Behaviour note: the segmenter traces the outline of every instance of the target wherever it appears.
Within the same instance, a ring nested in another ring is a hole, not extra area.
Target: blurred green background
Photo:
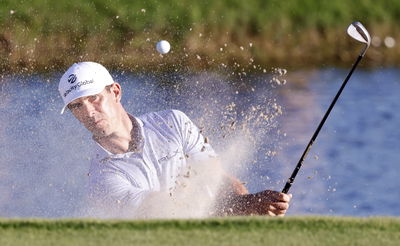
[[[345,29],[352,21],[360,21],[365,25],[373,37],[374,42],[364,62],[366,66],[397,66],[399,62],[400,46],[390,41],[399,40],[400,0],[383,0],[379,1],[367,0],[352,1],[342,0],[293,0],[289,1],[271,0],[253,0],[241,1],[237,0],[201,1],[175,0],[166,1],[156,0],[137,1],[125,0],[98,0],[94,1],[68,0],[51,1],[47,0],[0,0],[0,72],[31,71],[53,71],[80,60],[95,60],[113,68],[128,70],[149,70],[163,63],[169,67],[184,66],[194,69],[205,68],[211,69],[222,64],[236,68],[260,70],[261,66],[279,66],[301,68],[305,67],[346,66],[354,60],[360,48],[359,44],[346,35]],[[172,48],[171,52],[163,57],[155,52],[155,43],[163,38],[171,42]]]

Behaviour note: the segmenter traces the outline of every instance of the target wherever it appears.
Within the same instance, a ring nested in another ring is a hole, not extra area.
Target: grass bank
[[[231,218],[196,220],[104,221],[69,220],[0,220],[0,245],[4,246],[11,245],[28,245],[32,246],[39,245],[114,245],[211,245],[397,245],[400,240],[400,218],[349,218],[327,217],[302,217],[272,218],[248,217],[246,218]]]
[[[359,45],[344,34],[346,27],[355,20],[361,21],[376,38],[376,45],[368,53],[364,63],[371,66],[398,65],[400,60],[400,44],[388,49],[383,43],[385,36],[391,36],[400,42],[400,1],[394,0],[375,1],[371,0],[354,1],[340,0],[294,0],[290,1],[270,0],[224,0],[216,1],[208,0],[200,1],[178,0],[163,1],[155,0],[138,1],[120,0],[61,0],[56,2],[49,0],[2,0],[0,4],[0,71],[48,71],[65,67],[78,60],[96,60],[114,68],[138,70],[163,66],[172,67],[177,64],[194,68],[212,68],[223,64],[242,68],[261,69],[256,65],[269,66],[302,67],[350,64],[358,53]],[[172,43],[172,52],[164,57],[157,55],[154,48],[156,41],[166,39]]]

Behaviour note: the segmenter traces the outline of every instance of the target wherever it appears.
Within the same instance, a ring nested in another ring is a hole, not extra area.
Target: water
[[[399,71],[392,69],[371,71],[358,71],[347,86],[325,125],[313,147],[305,164],[305,169],[297,179],[292,192],[299,195],[298,200],[294,202],[291,213],[308,213],[361,216],[384,215],[399,215],[400,211],[397,205],[400,196],[398,176],[400,172],[399,162],[400,154],[400,132],[398,128],[400,118],[395,109],[399,106],[398,96],[400,91]],[[313,83],[308,84],[299,96],[309,98],[306,107],[298,107],[287,104],[288,100],[283,100],[287,106],[286,122],[283,118],[283,128],[288,131],[288,147],[281,152],[282,163],[285,167],[297,161],[348,71],[324,70],[311,75]],[[297,94],[295,90],[287,95]]]
[[[182,73],[170,74],[166,77],[162,75],[113,73],[123,87],[123,102],[128,112],[138,115],[150,111],[175,108],[186,112],[199,126],[203,127],[213,146],[221,154],[236,136],[237,130],[232,127],[232,122],[249,130],[255,144],[250,146],[255,154],[246,159],[246,163],[234,163],[226,168],[233,173],[242,165],[244,172],[237,173],[252,192],[268,189],[282,190],[285,181],[289,176],[333,97],[349,71],[333,69],[311,71],[288,71],[285,86],[270,82],[272,74],[247,76],[241,80],[231,78],[225,74],[207,73]],[[385,215],[399,216],[400,183],[398,179],[400,155],[400,133],[398,129],[400,118],[396,113],[400,105],[398,98],[400,90],[400,69],[363,70],[356,71],[323,128],[291,190],[294,196],[288,215],[311,214],[365,216]],[[49,76],[8,76],[3,78],[0,85],[0,217],[81,217],[81,209],[84,204],[87,185],[87,173],[92,145],[89,133],[69,114],[59,115],[62,103],[57,91],[59,73]],[[259,115],[274,115],[266,119]]]

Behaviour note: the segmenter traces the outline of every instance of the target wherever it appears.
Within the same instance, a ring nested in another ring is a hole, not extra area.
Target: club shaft
[[[307,156],[307,155],[318,135],[325,122],[334,106],[339,97],[346,85],[353,72],[356,68],[361,59],[362,59],[363,55],[359,55],[357,59],[349,73],[343,83],[333,100],[324,116],[318,126],[311,139],[306,148],[299,161],[297,165],[293,171],[290,177],[287,181],[282,191],[282,193],[286,193],[287,194],[292,185],[297,174],[303,164],[304,161]]]

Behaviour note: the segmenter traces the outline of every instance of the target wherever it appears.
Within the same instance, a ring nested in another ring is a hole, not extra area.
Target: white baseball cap
[[[69,103],[78,98],[94,95],[100,93],[106,86],[114,83],[114,82],[110,74],[105,67],[100,64],[93,62],[80,62],[78,63],[74,63],[64,74],[61,78],[59,84],[59,91],[62,98],[64,102],[64,106],[61,111],[61,115]]]

